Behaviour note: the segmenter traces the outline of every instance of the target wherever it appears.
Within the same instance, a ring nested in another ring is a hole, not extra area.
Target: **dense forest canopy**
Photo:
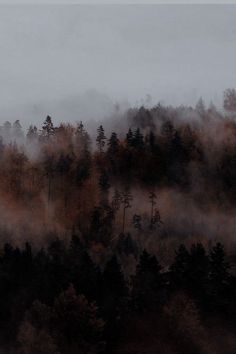
[[[1,238],[0,271],[0,342],[5,351],[28,354],[123,353],[223,353],[216,350],[220,340],[214,338],[221,320],[230,331],[234,328],[236,284],[235,271],[236,143],[236,91],[230,88],[224,94],[224,109],[219,110],[212,104],[207,108],[201,98],[195,107],[167,107],[159,104],[151,108],[142,106],[122,111],[116,106],[114,116],[108,121],[98,122],[95,131],[87,132],[84,120],[75,124],[63,123],[56,127],[48,114],[41,127],[31,125],[25,133],[19,120],[12,123],[7,121],[0,127],[0,228]]]
[[[15,123],[5,122],[0,129],[0,182],[1,213],[0,226],[4,238],[18,242],[30,240],[41,245],[49,235],[55,233],[63,237],[71,234],[72,230],[88,234],[91,230],[91,221],[94,215],[100,220],[107,219],[106,236],[102,229],[103,238],[95,241],[106,245],[122,231],[138,234],[137,219],[140,228],[149,233],[151,221],[155,216],[157,221],[148,241],[161,235],[179,234],[183,237],[197,237],[206,240],[223,238],[226,243],[234,244],[234,214],[236,198],[236,160],[235,156],[236,134],[236,92],[231,88],[224,93],[224,110],[219,110],[212,104],[207,108],[201,98],[195,107],[166,107],[159,104],[149,109],[144,107],[130,109],[124,113],[117,106],[113,117],[107,121],[94,124],[93,130],[87,131],[85,122],[80,121],[76,124],[63,123],[55,127],[51,116],[47,116],[41,128],[31,125],[25,133],[18,119]],[[155,193],[155,203],[150,206],[150,196]],[[125,226],[123,221],[125,213]]]

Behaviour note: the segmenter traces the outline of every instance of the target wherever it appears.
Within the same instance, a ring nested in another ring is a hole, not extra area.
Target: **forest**
[[[12,122],[6,121],[0,128],[0,349],[0,353],[35,354],[84,354],[107,353],[159,354],[236,353],[236,273],[235,215],[236,211],[236,90],[230,88],[224,92],[222,109],[210,104],[208,108],[201,98],[195,106],[166,106],[160,103],[152,107],[140,106],[124,110],[114,104],[114,115],[99,122],[91,122],[89,131],[81,116],[76,123],[63,123],[56,125],[49,114],[40,126],[30,125],[27,130],[23,129],[19,120]]]

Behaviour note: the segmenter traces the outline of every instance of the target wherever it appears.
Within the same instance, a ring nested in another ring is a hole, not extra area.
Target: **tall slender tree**
[[[98,150],[101,154],[102,153],[104,152],[104,148],[106,143],[106,138],[103,126],[101,124],[97,130],[97,137],[96,139]]]

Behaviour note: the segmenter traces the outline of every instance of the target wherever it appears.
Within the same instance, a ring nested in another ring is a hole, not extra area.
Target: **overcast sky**
[[[132,104],[151,94],[153,105],[159,101],[176,104],[193,104],[201,96],[220,103],[223,89],[236,86],[235,68],[236,64],[236,5],[230,5],[139,5],[121,6],[92,5],[88,6],[78,5],[14,5],[8,6],[0,5],[0,122],[8,119],[13,120],[19,118],[24,121],[38,119],[48,113],[54,115],[59,119],[75,119],[83,112],[78,106],[84,106],[87,116],[91,105],[90,96],[97,102],[95,106],[99,112],[99,96],[95,97],[94,89],[100,94],[103,106],[110,103],[107,96],[113,101],[129,100]]]

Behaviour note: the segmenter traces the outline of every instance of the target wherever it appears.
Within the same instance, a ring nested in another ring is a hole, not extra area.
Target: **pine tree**
[[[196,298],[196,300],[204,306],[206,300],[207,294],[209,267],[209,260],[205,250],[201,243],[191,245],[190,254],[187,271],[187,285],[190,293],[192,297]]]
[[[18,141],[24,137],[24,133],[23,132],[22,127],[19,120],[17,120],[13,123],[12,128],[12,133],[15,140],[16,138],[16,141]]]
[[[50,139],[55,134],[55,130],[52,120],[52,118],[48,115],[45,120],[42,127],[42,138],[46,139]]]
[[[121,267],[117,260],[117,258],[114,254],[111,259],[107,262],[105,268],[104,267],[103,277],[106,289],[110,292],[111,292],[113,296],[118,298],[124,296],[126,296],[128,291],[125,282],[123,273],[121,269]]]
[[[97,130],[97,132],[98,134],[96,139],[98,150],[101,154],[102,153],[104,152],[104,148],[106,143],[106,137],[104,131],[104,129],[102,125],[101,124]]]
[[[171,284],[175,289],[178,288],[183,289],[186,287],[187,277],[188,268],[190,255],[188,251],[185,246],[185,245],[181,244],[178,249],[175,253],[175,258],[173,263],[170,268],[171,274],[172,284]]]
[[[90,159],[90,146],[91,144],[89,135],[85,129],[83,124],[82,121],[77,125],[77,127],[75,132],[76,142],[78,147],[79,153],[80,158],[85,158]]]
[[[104,170],[103,170],[100,175],[99,180],[99,184],[101,195],[101,205],[106,206],[108,205],[109,191],[111,185],[110,185],[109,181],[109,177],[108,173]]]
[[[75,239],[71,245],[69,255],[70,253],[70,259],[68,260],[69,266],[69,278],[70,282],[74,284],[75,288],[81,293],[82,293],[89,299],[96,300],[100,299],[99,287],[100,283],[100,272],[99,268],[95,265],[87,251],[81,244],[75,244]]]
[[[205,106],[204,102],[202,98],[200,98],[197,103],[196,106],[196,110],[202,118],[203,116],[204,118],[204,116],[206,112]]]
[[[133,145],[133,140],[134,138],[133,133],[131,129],[131,127],[126,135],[126,143],[128,147],[132,147]]]
[[[119,140],[116,133],[114,132],[112,132],[111,136],[108,142],[108,148],[107,152],[109,157],[113,159],[116,155],[118,151],[119,147]]]
[[[210,254],[210,280],[214,282],[220,286],[227,282],[229,278],[229,272],[230,266],[228,262],[226,260],[224,248],[222,244],[218,243],[211,249]]]
[[[133,142],[133,146],[138,150],[142,150],[144,148],[144,144],[143,135],[141,133],[139,128],[137,128],[134,133]]]
[[[38,134],[37,127],[32,125],[30,125],[30,126],[27,133],[26,138],[27,136],[27,140],[29,143],[33,143],[36,142],[38,138]]]
[[[153,132],[151,130],[150,132],[147,139],[151,152],[154,152],[155,148],[156,140],[156,138]]]
[[[230,272],[229,274],[230,266],[226,260],[224,248],[221,243],[217,243],[210,251],[209,260],[209,272],[210,290],[210,294],[214,304],[214,306],[219,307],[225,306],[228,302],[228,299],[230,295],[229,287],[230,281]]]
[[[136,308],[142,309],[149,308],[154,308],[159,305],[159,303],[163,301],[163,296],[164,282],[163,277],[161,273],[162,268],[159,263],[155,256],[151,255],[145,250],[140,256],[139,262],[136,268],[136,273],[133,279],[133,288],[132,292],[134,304]]]

